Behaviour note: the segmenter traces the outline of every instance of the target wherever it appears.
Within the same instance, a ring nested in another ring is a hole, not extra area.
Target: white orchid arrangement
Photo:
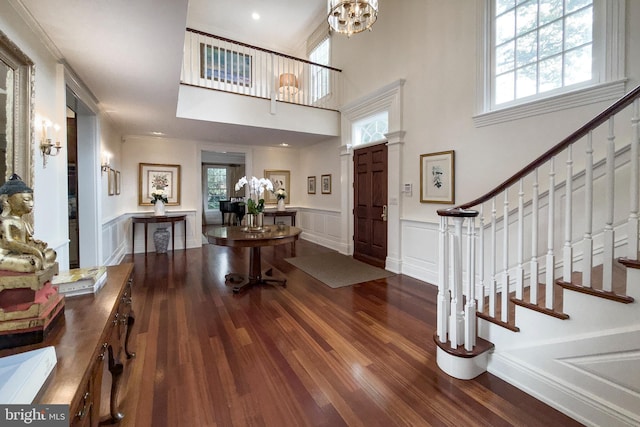
[[[244,175],[235,185],[235,190],[238,191],[247,184],[249,187],[249,197],[247,203],[247,213],[252,214],[256,214],[262,212],[264,209],[264,199],[262,196],[266,190],[273,191],[273,184],[269,179],[263,178],[257,178],[254,176],[249,179]]]

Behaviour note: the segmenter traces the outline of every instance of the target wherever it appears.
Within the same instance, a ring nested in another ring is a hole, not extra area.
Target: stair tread
[[[590,288],[583,286],[583,272],[573,272],[571,276],[571,282],[566,282],[561,278],[556,280],[553,288],[554,296],[553,308],[545,308],[545,284],[538,283],[537,303],[531,303],[530,298],[530,287],[524,287],[522,299],[515,298],[515,292],[510,292],[508,306],[508,319],[505,323],[502,319],[501,292],[496,295],[495,317],[489,316],[489,296],[485,296],[483,304],[479,304],[478,316],[486,320],[514,331],[520,331],[516,325],[515,312],[515,306],[518,305],[560,319],[569,319],[569,314],[563,312],[563,303],[564,289],[575,291],[623,303],[629,303],[635,300],[631,297],[626,295],[626,268],[640,268],[640,261],[622,258],[614,262],[612,271],[613,275],[612,292],[603,291],[603,266],[599,265],[592,268]]]

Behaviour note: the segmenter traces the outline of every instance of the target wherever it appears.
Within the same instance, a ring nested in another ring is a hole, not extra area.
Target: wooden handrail
[[[447,209],[438,210],[438,214],[442,216],[458,216],[454,212],[462,211],[478,205],[487,201],[499,194],[516,182],[527,175],[575,142],[586,135],[591,131],[632,103],[636,98],[640,97],[640,85],[639,85],[584,125],[574,132],[515,174],[486,194],[470,202],[466,203]]]
[[[305,59],[299,58],[267,49],[245,43],[226,38],[190,28],[186,28],[186,31],[189,32],[217,39],[226,42],[234,44],[256,50],[268,53],[277,55],[281,57],[305,63],[307,64],[324,68],[334,71],[338,72],[342,72],[342,70],[329,66],[317,63],[312,62]]]

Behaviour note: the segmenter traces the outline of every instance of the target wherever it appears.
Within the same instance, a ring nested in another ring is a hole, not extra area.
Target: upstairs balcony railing
[[[181,79],[182,84],[277,101],[331,110],[339,110],[342,92],[341,70],[247,44],[187,28],[185,37],[184,56]]]

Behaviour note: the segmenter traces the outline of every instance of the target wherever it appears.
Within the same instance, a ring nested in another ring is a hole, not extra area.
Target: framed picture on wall
[[[331,194],[331,174],[327,174],[325,175],[321,175],[321,193],[324,194]]]
[[[309,176],[307,179],[307,193],[310,194],[316,194],[316,177],[314,176]]]
[[[285,198],[285,204],[289,204],[291,199],[290,175],[290,171],[286,170],[264,170],[264,177],[268,179],[273,183],[274,191],[280,188],[284,188],[288,194]],[[277,200],[276,196],[270,191],[265,191],[264,198],[266,204],[276,204]]]
[[[152,193],[159,190],[162,191],[169,201],[166,205],[180,205],[180,181],[181,165],[141,163],[139,165],[139,193],[138,204],[144,206],[151,206]]]
[[[420,203],[430,203],[455,204],[455,171],[454,150],[427,154],[420,155]]]

